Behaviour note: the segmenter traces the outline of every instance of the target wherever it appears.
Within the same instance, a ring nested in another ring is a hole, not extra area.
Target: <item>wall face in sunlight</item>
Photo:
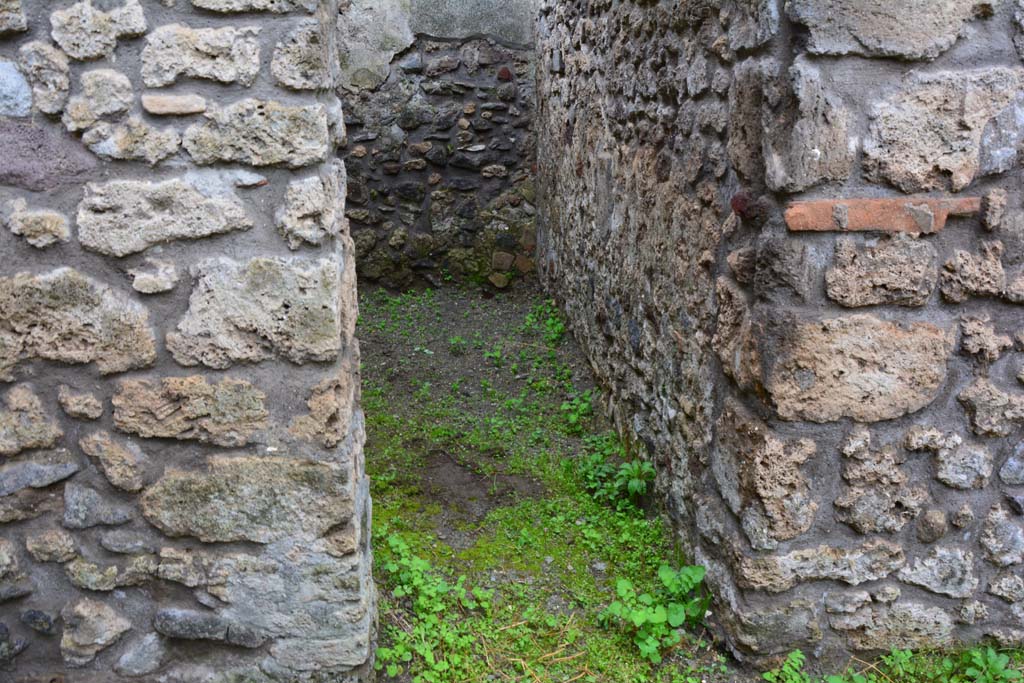
[[[84,683],[141,680],[174,683],[364,681],[370,674],[377,605],[370,572],[368,484],[364,474],[358,382],[354,248],[344,216],[346,175],[333,151],[345,135],[338,97],[337,3],[333,0],[60,0],[0,0],[0,444],[0,680]]]
[[[1008,2],[912,2],[893,17],[887,3],[837,0],[632,2],[569,0],[542,4],[538,47],[539,273],[561,300],[601,379],[622,432],[660,466],[660,488],[693,559],[707,566],[716,601],[713,619],[739,658],[765,664],[797,647],[843,665],[849,652],[979,641],[1024,644],[1024,450],[1021,445],[1024,262],[1019,157],[1024,138],[1019,10]]]

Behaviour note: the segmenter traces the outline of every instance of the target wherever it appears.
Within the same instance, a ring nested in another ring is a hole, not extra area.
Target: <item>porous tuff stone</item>
[[[893,57],[910,60],[932,60],[951,47],[964,32],[967,22],[976,17],[990,15],[994,3],[990,1],[952,0],[913,0],[901,2],[898,8],[886,0],[792,0],[786,3],[786,10],[791,20],[806,25],[810,31],[808,50],[814,54],[833,55],[857,54],[872,57]]]
[[[913,323],[902,326],[866,314],[815,321],[798,321],[779,330],[780,338],[772,343],[775,355],[765,355],[768,362],[766,387],[782,419],[830,422],[849,417],[861,422],[876,422],[915,412],[929,404],[936,398],[947,375],[947,359],[951,345],[951,334],[929,323]]]
[[[208,459],[206,471],[187,471],[169,468],[163,478],[145,491],[140,500],[143,514],[149,522],[170,536],[193,536],[205,542],[249,541],[267,543],[286,538],[319,537],[333,527],[348,521],[354,513],[353,493],[347,472],[331,465],[280,457],[215,456]]]
[[[25,32],[28,28],[27,20],[21,5],[21,0],[0,0],[0,35],[12,33]]]
[[[66,8],[54,11],[49,18],[52,28],[51,37],[70,56],[79,60],[90,60],[109,56],[114,52],[119,38],[142,35],[147,29],[144,11],[138,0],[125,0],[123,5],[105,12],[94,7],[92,0],[84,0]]]
[[[983,241],[978,254],[973,254],[963,250],[957,250],[952,258],[944,264],[940,277],[940,288],[943,298],[952,303],[961,303],[972,297],[998,297],[1004,294],[1007,282],[1002,263],[1004,247],[1000,241]]]
[[[67,415],[76,419],[91,420],[99,419],[103,415],[104,409],[102,402],[93,394],[86,392],[77,392],[67,385],[61,385],[58,390],[58,400],[62,408]]]
[[[992,363],[999,359],[1005,350],[1011,348],[1013,344],[1012,340],[1008,335],[997,335],[989,314],[963,316],[961,322],[961,351],[986,363]]]
[[[1004,572],[995,577],[988,588],[990,594],[997,596],[1010,603],[1016,603],[1024,601],[1024,577],[1014,573]]]
[[[0,465],[0,496],[7,496],[26,488],[44,488],[70,477],[80,470],[80,466],[72,454],[63,448],[50,451],[41,451],[27,454],[16,459],[9,460]]]
[[[339,162],[330,166],[322,175],[290,181],[286,192],[285,201],[276,214],[276,222],[291,249],[296,250],[304,243],[317,246],[339,233],[343,219],[338,209],[344,204],[344,169]]]
[[[921,586],[932,592],[955,598],[966,598],[975,594],[979,585],[979,578],[973,569],[974,559],[973,553],[959,548],[935,547],[923,558],[918,558],[899,572],[899,579],[906,583]]]
[[[223,83],[238,83],[244,86],[251,86],[260,70],[260,46],[258,40],[260,29],[256,27],[231,27],[196,29],[178,24],[159,26],[146,37],[146,45],[142,52],[142,74],[145,85],[149,87],[161,87],[173,84],[181,76],[211,80]]]
[[[131,622],[112,608],[100,602],[89,599],[81,599],[66,606],[61,613],[64,623],[64,630],[60,645],[61,653],[66,664],[72,667],[82,667],[92,661],[98,653],[114,644],[125,633],[131,629]]]
[[[8,390],[3,400],[6,410],[0,410],[0,456],[9,456],[16,455],[25,449],[44,448],[52,447],[63,434],[59,426],[48,414],[39,398],[30,386],[22,384]]]
[[[954,629],[953,617],[940,607],[932,607],[917,603],[904,602],[891,605],[875,605],[863,608],[851,615],[839,615],[831,619],[832,627],[848,632],[849,644],[853,649],[861,651],[882,650],[887,648],[920,649],[939,648],[950,644]]]
[[[127,272],[132,278],[132,288],[143,294],[156,294],[173,290],[178,283],[179,277],[177,266],[173,262],[148,257],[145,261],[145,267],[132,269]]]
[[[720,491],[734,513],[740,516],[743,527],[754,547],[762,549],[774,547],[778,541],[793,539],[809,530],[813,523],[818,506],[811,495],[808,483],[799,468],[817,453],[815,444],[808,439],[786,440],[773,433],[766,424],[747,411],[737,402],[728,402],[718,423],[719,432],[722,436],[712,467]]]
[[[336,377],[326,379],[314,388],[307,402],[309,413],[295,418],[290,422],[289,433],[310,443],[316,443],[327,449],[335,448],[345,439],[350,427],[350,420],[355,403],[357,383],[352,379],[357,361],[345,364],[339,371]]]
[[[958,191],[968,186],[978,174],[981,164],[981,144],[986,125],[1013,102],[1024,72],[1016,68],[992,67],[985,69],[927,74],[915,73],[903,90],[875,107],[870,132],[864,144],[864,170],[872,180],[887,180],[905,192],[948,190]]]
[[[70,237],[70,230],[67,219],[64,215],[54,211],[44,210],[29,210],[27,202],[21,197],[8,203],[0,214],[0,218],[4,221],[13,234],[23,237],[29,244],[37,248],[45,248],[55,244],[67,242]]]
[[[787,591],[800,583],[812,580],[831,579],[854,585],[885,578],[905,565],[905,557],[901,547],[891,542],[882,540],[872,540],[859,547],[850,549],[822,546],[759,558],[742,558],[737,565],[737,580],[741,587],[777,593]]]
[[[90,183],[78,208],[79,240],[85,249],[103,254],[121,257],[142,251],[153,245],[179,239],[195,239],[233,231],[249,229],[253,224],[240,200],[232,195],[206,196],[188,182],[180,178],[157,183],[128,180],[119,180],[106,183]]]
[[[938,466],[936,477],[949,487],[966,490],[986,488],[993,469],[993,459],[990,453],[985,447],[966,444],[960,436],[954,433],[945,434],[933,428],[926,428],[919,425],[912,428],[906,435],[906,448],[912,451],[929,451],[935,454]]]
[[[65,484],[64,491],[64,505],[63,526],[69,529],[85,529],[101,525],[109,525],[114,526],[128,523],[132,518],[132,512],[130,508],[109,502],[95,489],[72,482]]]
[[[892,304],[904,306],[923,306],[928,300],[938,281],[937,254],[933,246],[926,241],[905,237],[896,237],[882,240],[878,244],[859,249],[852,238],[842,239],[836,244],[834,265],[826,272],[826,284],[829,297],[844,306],[850,308],[882,304]]]
[[[330,146],[327,111],[324,105],[292,106],[269,100],[259,100],[250,98],[206,113],[207,121],[191,125],[185,132],[183,144],[196,163],[202,166],[220,161],[244,163],[256,166],[280,165],[297,168],[325,160]]]
[[[271,72],[278,83],[286,87],[298,90],[314,90],[331,88],[332,83],[331,62],[327,51],[334,46],[334,42],[325,30],[326,26],[316,19],[306,19],[295,26],[275,47],[271,64]]]
[[[172,127],[158,128],[150,125],[137,116],[131,116],[125,122],[116,124],[100,122],[83,135],[83,143],[95,154],[104,159],[127,160],[141,160],[153,165],[175,154],[179,149],[181,142],[180,134]]]
[[[304,9],[310,12],[314,11],[318,4],[317,0],[192,0],[192,5],[199,8],[222,13],[255,12],[285,13],[297,10]]]
[[[0,604],[31,594],[34,590],[32,582],[22,569],[17,550],[13,542],[5,538],[0,538]]]
[[[155,339],[149,324],[148,311],[139,304],[71,268],[61,268],[42,275],[19,274],[9,278],[0,278],[0,381],[13,381],[12,371],[20,361],[39,358],[74,364],[94,363],[103,375],[150,366],[156,359]]]
[[[355,91],[362,89],[371,90],[375,89],[387,80],[394,57],[405,50],[415,42],[415,36],[409,24],[408,10],[397,0],[352,0],[344,12],[339,13],[337,29],[340,63],[340,83],[344,88]]]
[[[133,92],[130,80],[123,73],[110,69],[97,69],[82,73],[79,92],[69,99],[61,119],[68,130],[74,132],[82,131],[94,125],[104,117],[122,114],[131,107],[133,100]]]
[[[172,438],[180,440],[195,440],[221,446],[236,447],[248,444],[255,433],[267,426],[266,396],[248,382],[228,377],[212,385],[204,376],[186,377],[168,377],[159,381],[147,380],[125,380],[120,382],[112,401],[114,408],[113,420],[119,430],[147,438]]]
[[[344,340],[342,333],[354,312],[344,308],[340,295],[342,265],[334,258],[316,260],[269,258],[256,258],[242,264],[226,258],[205,260],[191,269],[195,284],[190,300],[189,311],[167,338],[167,348],[179,363],[189,366],[201,364],[214,368],[226,368],[237,362],[258,362],[278,355],[296,363],[336,359]]]
[[[973,431],[976,435],[996,437],[1008,436],[1016,426],[1024,422],[1024,396],[1006,393],[998,388],[988,379],[979,378],[957,396],[970,419]]]
[[[1024,563],[1024,527],[1011,519],[1009,514],[1003,506],[997,505],[992,507],[986,519],[981,536],[980,541],[989,561],[998,566],[1004,567]]]
[[[62,563],[74,559],[77,555],[76,544],[73,537],[66,531],[59,529],[52,529],[31,535],[26,538],[26,548],[34,560],[38,562],[53,562]]]
[[[19,50],[19,65],[32,87],[34,107],[42,112],[50,115],[61,113],[67,100],[70,90],[70,74],[68,57],[60,50],[42,41],[33,41],[23,45]]]
[[[146,459],[140,448],[132,442],[122,443],[115,441],[111,434],[105,431],[98,431],[83,437],[79,441],[80,449],[89,456],[97,459],[100,469],[113,487],[130,492],[136,492],[142,489],[146,463]]]

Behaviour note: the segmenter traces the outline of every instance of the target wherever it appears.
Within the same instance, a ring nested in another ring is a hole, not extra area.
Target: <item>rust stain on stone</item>
[[[788,228],[792,231],[865,231],[898,232],[932,234],[940,232],[944,228],[949,216],[967,216],[979,213],[981,209],[981,197],[945,198],[910,197],[904,198],[817,200],[794,202],[786,209],[785,218]]]

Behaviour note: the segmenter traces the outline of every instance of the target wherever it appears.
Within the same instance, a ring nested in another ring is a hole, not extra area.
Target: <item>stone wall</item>
[[[659,485],[692,559],[707,566],[716,600],[712,619],[739,659],[766,665],[795,647],[843,665],[849,652],[991,640],[1004,644],[1024,644],[1024,396],[1022,365],[1024,230],[1019,163],[1024,105],[1021,95],[1024,6],[1008,1],[892,3],[860,0],[600,1],[544,2],[539,35],[539,272],[565,308],[601,379],[622,433],[660,467]]]
[[[343,154],[349,173],[349,217],[358,253],[359,276],[401,289],[422,281],[437,285],[449,279],[484,281],[503,289],[517,276],[532,272],[535,237],[533,169],[535,163],[533,50],[527,45],[509,41],[530,35],[531,21],[508,21],[532,13],[532,3],[519,1],[499,12],[499,3],[479,1],[460,3],[374,3],[353,1],[339,20],[344,108],[349,135]],[[440,16],[451,17],[444,25],[436,22]]]
[[[358,403],[354,248],[344,216],[345,170],[332,153],[345,132],[334,87],[338,77],[335,0],[0,0],[0,314],[0,680],[99,682],[142,680],[172,683],[366,681],[376,618],[368,535],[370,507],[362,454],[363,422]]]

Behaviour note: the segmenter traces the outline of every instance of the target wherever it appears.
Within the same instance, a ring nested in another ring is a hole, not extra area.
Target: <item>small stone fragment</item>
[[[325,24],[318,19],[310,18],[301,21],[276,45],[271,64],[271,72],[278,84],[297,90],[312,90],[329,89],[332,84],[329,50],[333,42],[324,34]]]
[[[345,190],[344,169],[339,162],[330,166],[328,171],[321,175],[291,181],[288,186],[284,203],[276,214],[276,221],[279,229],[288,241],[289,246],[293,251],[305,243],[316,246],[322,245],[327,239],[338,235],[343,219],[340,209],[344,206],[344,194]]]
[[[16,64],[12,62],[0,60],[0,116],[17,117],[25,117],[31,113],[32,103],[32,91],[26,78],[19,70]]]
[[[131,492],[136,492],[142,490],[146,461],[145,456],[136,444],[129,442],[123,444],[115,442],[110,433],[105,431],[99,431],[79,439],[80,448],[89,456],[97,459],[101,470],[111,484],[116,488]]]
[[[147,87],[161,87],[171,85],[181,76],[211,80],[221,83],[238,83],[247,87],[252,85],[260,68],[260,49],[257,36],[261,30],[257,27],[192,28],[179,24],[172,24],[159,27],[149,34],[141,56],[143,81]]]
[[[142,106],[149,114],[162,116],[177,115],[188,115],[206,112],[207,106],[204,98],[196,94],[180,95],[152,94],[144,94],[141,98]]]
[[[66,665],[74,667],[82,667],[92,661],[99,652],[114,644],[123,634],[131,629],[131,622],[105,604],[89,599],[82,599],[66,606],[61,613],[65,625],[61,642],[61,652]]]
[[[851,585],[883,579],[905,565],[904,553],[900,547],[888,541],[875,540],[868,542],[857,548],[848,549],[826,546],[794,551],[784,555],[740,559],[737,568],[737,581],[742,587],[755,590],[764,590],[774,593],[784,592],[805,581],[826,579],[841,581]]]
[[[83,135],[82,141],[93,153],[104,159],[145,161],[153,165],[177,153],[181,143],[181,138],[177,131],[169,127],[161,129],[155,128],[136,116],[130,116],[126,122],[115,124],[100,122]]]
[[[982,622],[988,619],[988,608],[981,602],[974,600],[966,600],[961,606],[957,617],[957,621],[962,624],[971,625]]]
[[[183,144],[196,163],[204,166],[221,161],[243,163],[255,166],[283,165],[293,169],[326,160],[330,146],[327,111],[324,105],[292,106],[269,100],[246,99],[206,113],[206,121],[192,125],[185,132]]]
[[[5,623],[0,622],[0,665],[10,665],[16,657],[28,647],[28,643],[24,639],[18,638],[12,638],[9,630]]]
[[[935,546],[925,558],[917,558],[912,565],[908,565],[899,572],[899,580],[915,585],[921,586],[932,592],[956,598],[967,598],[974,594],[979,584],[979,579],[973,570],[974,554],[961,549]]]
[[[946,515],[942,510],[932,509],[925,512],[920,518],[917,525],[917,538],[923,543],[933,543],[941,539],[946,533],[948,529]]]
[[[25,625],[35,631],[44,635],[54,635],[57,631],[56,625],[54,617],[47,613],[36,609],[29,609],[20,613],[20,621]]]
[[[142,251],[156,244],[179,239],[194,239],[250,228],[253,224],[240,200],[234,196],[207,197],[192,185],[181,179],[154,183],[126,180],[88,184],[85,197],[78,207],[79,240],[85,248],[102,254],[121,257]]]
[[[67,483],[64,489],[64,508],[63,525],[70,529],[84,529],[100,525],[119,525],[129,522],[133,515],[129,508],[107,501],[100,493],[93,489],[76,483]]]
[[[189,311],[167,337],[167,347],[178,363],[188,366],[202,364],[212,368],[224,369],[237,362],[257,362],[279,355],[297,364],[336,359],[343,342],[343,333],[354,311],[344,310],[340,289],[341,266],[335,258],[315,260],[272,258],[256,258],[242,263],[226,258],[204,260],[191,269],[195,284],[190,298]]]
[[[145,491],[140,500],[143,513],[148,521],[169,536],[194,536],[205,542],[251,541],[257,543],[268,543],[288,537],[319,537],[332,527],[348,522],[355,511],[347,473],[325,464],[279,457],[215,456],[209,458],[207,472],[186,471],[169,468],[162,479]]]
[[[1024,577],[1016,573],[1002,572],[991,582],[988,592],[1010,603],[1024,602]]]
[[[67,243],[70,237],[70,230],[67,219],[64,215],[57,212],[45,210],[29,210],[27,203],[24,199],[18,198],[7,203],[0,217],[13,234],[23,237],[28,243],[34,247],[42,249],[58,243]]]
[[[985,315],[979,315],[963,316],[961,323],[961,349],[966,354],[974,356],[988,363],[992,363],[999,359],[1003,352],[1013,346],[1013,342],[1009,336],[997,334],[989,316]]]
[[[1000,390],[987,379],[979,378],[966,389],[961,392],[958,399],[969,416],[974,433],[980,436],[999,437],[1007,436],[1014,430],[1015,426],[1024,423],[1024,396],[1012,395]]]
[[[103,416],[104,408],[102,402],[92,394],[88,392],[77,392],[67,385],[61,385],[58,390],[58,400],[62,408],[67,415],[76,419],[89,420],[96,420]]]
[[[0,0],[0,35],[12,33],[25,32],[28,28],[28,23],[21,5],[21,0]]]
[[[61,50],[41,41],[33,41],[23,45],[19,50],[19,63],[21,70],[26,76],[31,86],[34,106],[43,113],[54,115],[62,111],[68,98],[70,89],[70,74],[68,58]]]
[[[926,450],[936,454],[938,465],[937,478],[950,487],[964,490],[982,488],[986,486],[993,469],[993,459],[988,450],[979,446],[964,445],[962,437],[954,433],[944,434],[935,429],[928,429],[916,425],[906,435],[906,445],[909,450],[915,451]]]
[[[871,595],[865,591],[855,591],[853,592],[833,592],[827,593],[824,597],[824,602],[826,611],[831,614],[850,614],[871,603]]]
[[[14,543],[6,538],[0,538],[0,604],[33,593],[33,585],[22,569]]]
[[[309,413],[295,418],[290,422],[289,431],[292,435],[311,443],[316,443],[327,449],[336,448],[349,434],[350,421],[356,399],[355,395],[356,387],[351,378],[355,376],[354,369],[349,364],[345,364],[335,377],[324,380],[314,388],[307,402]]]
[[[940,278],[940,287],[943,297],[951,303],[961,303],[971,296],[1001,297],[1006,289],[1006,276],[1001,260],[1003,249],[1002,243],[997,241],[982,242],[980,254],[975,255],[961,250],[956,251],[954,257],[945,263]]]
[[[80,91],[68,100],[62,119],[65,126],[71,132],[82,131],[92,126],[106,116],[119,115],[128,111],[133,101],[133,92],[130,80],[123,73],[110,69],[95,69],[82,74],[80,81]]]
[[[90,0],[84,0],[64,9],[54,11],[50,18],[52,29],[51,35],[55,42],[70,56],[79,60],[88,60],[111,56],[116,48],[118,38],[142,35],[147,28],[144,12],[138,0],[125,0],[124,5],[105,12],[95,8]]]
[[[0,466],[0,497],[11,495],[27,488],[44,488],[63,480],[78,472],[80,468],[74,456],[64,448],[51,451],[37,451],[6,462]]]
[[[973,511],[969,505],[965,503],[954,514],[952,518],[953,525],[961,529],[965,528],[974,522],[975,516]]]
[[[26,546],[29,553],[36,562],[50,562],[63,563],[74,559],[77,555],[77,548],[73,537],[68,533],[60,529],[53,529],[31,535],[26,538]]]
[[[40,400],[29,385],[22,384],[9,389],[3,400],[6,410],[0,410],[0,456],[13,456],[26,449],[46,448],[52,447],[63,434],[59,426],[45,411]]]
[[[1012,486],[1024,486],[1024,441],[1020,441],[1014,446],[1013,451],[1000,470],[1000,478],[1006,484]]]
[[[1000,505],[994,505],[990,511],[985,523],[981,538],[981,544],[993,564],[1004,567],[1024,562],[1024,528],[1019,524],[1011,520],[1006,510]]]
[[[155,672],[163,665],[168,653],[161,637],[155,633],[149,633],[126,646],[125,651],[114,666],[114,671],[121,675],[129,677],[141,677]]]
[[[115,424],[119,430],[147,438],[172,438],[180,440],[196,440],[221,446],[239,447],[249,443],[255,433],[267,426],[266,395],[244,380],[226,378],[215,384],[210,384],[204,376],[187,377],[166,377],[158,383],[150,380],[125,380],[120,383],[113,399]]]
[[[130,555],[151,554],[156,552],[156,545],[141,533],[121,528],[104,531],[100,536],[100,545],[106,550],[113,553]]]
[[[997,188],[990,191],[985,195],[984,202],[983,225],[989,231],[993,231],[997,230],[1002,226],[1005,215],[1008,202],[1008,194],[1006,190],[1001,188]]]
[[[836,245],[834,266],[826,272],[826,284],[829,297],[847,308],[883,304],[892,304],[904,306],[924,306],[935,287],[938,277],[937,254],[929,242],[902,236],[881,240],[877,245],[858,250],[851,238],[840,239]]]
[[[132,280],[133,289],[144,294],[153,294],[167,292],[173,290],[179,281],[179,276],[175,262],[151,258],[145,258],[146,268],[129,269],[128,273]]]

